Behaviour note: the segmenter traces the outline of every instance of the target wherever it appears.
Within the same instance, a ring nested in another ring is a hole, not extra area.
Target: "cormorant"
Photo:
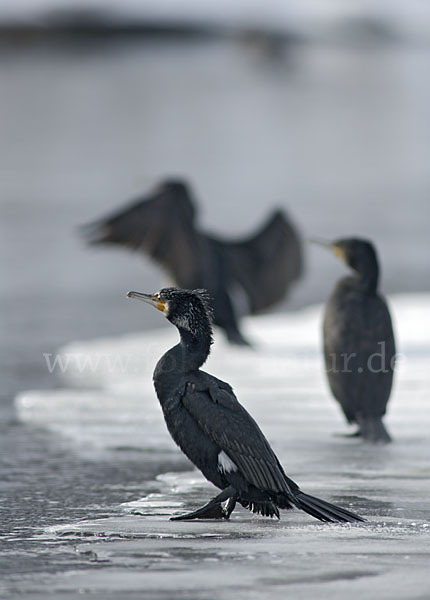
[[[172,278],[175,284],[182,288],[206,288],[214,299],[214,323],[222,328],[231,342],[241,344],[247,343],[240,331],[238,317],[240,312],[256,313],[270,306],[283,298],[294,281],[300,277],[302,270],[302,244],[298,233],[282,211],[275,211],[257,233],[245,240],[227,241],[200,231],[196,224],[196,211],[189,186],[181,180],[165,180],[151,193],[112,215],[83,227],[83,234],[91,244],[117,244],[141,251],[160,263]]]
[[[358,424],[360,430],[355,434],[372,443],[389,443],[391,439],[382,421],[390,394],[392,386],[395,356],[395,340],[389,310],[384,299],[378,292],[379,267],[376,251],[372,243],[368,240],[353,238],[345,238],[330,243],[316,242],[329,247],[350,267],[355,271],[354,275],[343,278],[337,283],[326,305],[323,327],[324,351],[327,376],[332,393],[340,404],[348,422]]]
[[[364,521],[358,515],[306,494],[300,490],[298,485],[287,476],[265,437],[255,421],[238,401],[230,385],[199,369],[208,357],[212,340],[211,314],[207,292],[203,290],[186,290],[174,288],[166,288],[153,295],[130,291],[127,297],[140,299],[161,311],[179,330],[180,342],[172,348],[159,360],[154,372],[154,386],[163,411],[168,429],[174,441],[206,478],[223,491],[201,508],[172,520],[206,518],[228,518],[238,502],[247,509],[264,516],[279,517],[279,509],[290,509],[296,506],[321,521],[336,522]]]

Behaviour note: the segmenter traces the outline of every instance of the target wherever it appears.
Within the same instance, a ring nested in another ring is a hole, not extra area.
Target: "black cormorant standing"
[[[358,424],[359,428],[357,435],[370,442],[377,443],[390,443],[390,437],[382,422],[392,386],[395,356],[395,343],[390,314],[385,299],[378,294],[378,280],[379,270],[376,252],[372,243],[364,239],[348,238],[327,243],[319,242],[329,247],[350,267],[355,271],[354,275],[343,278],[338,282],[326,306],[323,326],[324,350],[327,376],[331,390],[341,406],[348,422]]]
[[[159,361],[154,372],[154,384],[170,434],[179,447],[204,476],[222,491],[204,506],[196,511],[174,518],[174,520],[205,518],[228,518],[237,502],[252,511],[267,516],[279,516],[279,509],[290,509],[296,506],[321,521],[336,522],[364,521],[358,515],[306,494],[285,473],[280,463],[257,424],[237,400],[230,385],[199,369],[209,356],[212,339],[211,315],[206,291],[166,288],[153,295],[130,291],[127,296],[145,301],[164,313],[168,320],[178,328],[180,335],[180,342],[166,353]]]
[[[181,180],[165,180],[151,194],[112,215],[83,227],[83,234],[91,244],[117,244],[141,251],[161,264],[180,288],[206,288],[214,299],[214,323],[224,329],[230,342],[242,344],[246,342],[239,329],[238,315],[247,312],[253,314],[270,306],[283,298],[294,281],[300,277],[302,270],[302,244],[299,235],[284,213],[278,210],[274,212],[258,232],[245,240],[227,241],[199,231],[196,224],[196,212],[189,186]]]

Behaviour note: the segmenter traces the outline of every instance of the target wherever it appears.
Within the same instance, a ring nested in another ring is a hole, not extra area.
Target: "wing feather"
[[[166,182],[149,195],[139,199],[120,210],[82,228],[82,234],[89,244],[115,244],[143,252],[161,264],[181,287],[196,287],[195,282],[199,282],[201,247],[204,241],[194,226],[195,211],[188,188],[184,184],[178,183]]]
[[[231,388],[220,387],[215,378],[211,378],[210,384],[205,386],[199,385],[188,385],[182,397],[182,403],[184,407],[210,439],[219,445],[219,446],[235,464],[246,481],[258,488],[276,493],[286,493],[291,495],[291,490],[299,489],[297,485],[286,476],[275,454],[255,421],[237,400]]]
[[[223,242],[224,248],[231,270],[233,278],[241,284],[248,296],[252,314],[270,306],[284,297],[292,283],[301,276],[303,268],[302,245],[299,234],[284,212],[278,210],[273,213],[268,220],[258,232],[246,240],[237,242]]]

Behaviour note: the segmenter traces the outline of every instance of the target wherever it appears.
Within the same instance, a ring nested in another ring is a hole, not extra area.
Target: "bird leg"
[[[235,508],[236,507],[237,499],[237,495],[230,497],[227,501],[226,505],[223,511],[223,516],[227,521]]]
[[[380,417],[364,417],[360,416],[357,420],[360,424],[361,436],[365,442],[375,443],[386,444],[391,442],[391,438],[388,433]]]
[[[202,507],[189,513],[175,517],[171,517],[170,520],[174,521],[200,519],[228,519],[236,504],[236,491],[230,486],[229,486]],[[222,509],[222,503],[226,500],[228,500],[226,510]]]

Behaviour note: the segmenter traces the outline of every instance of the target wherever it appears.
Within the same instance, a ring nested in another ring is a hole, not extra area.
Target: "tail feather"
[[[363,522],[367,520],[352,512],[332,504],[316,497],[306,494],[301,491],[295,492],[294,502],[296,506],[319,520],[326,522]]]

